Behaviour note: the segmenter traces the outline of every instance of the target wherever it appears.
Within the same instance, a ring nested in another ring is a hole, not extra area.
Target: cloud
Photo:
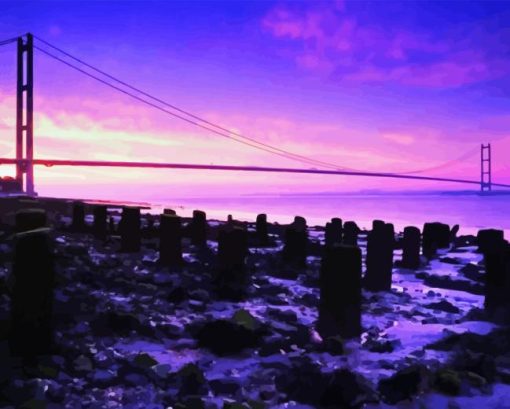
[[[383,133],[382,136],[383,138],[401,145],[408,145],[412,144],[415,140],[413,136],[405,134],[397,133]]]
[[[340,80],[355,83],[374,83],[391,82],[408,86],[436,88],[453,88],[488,80],[502,78],[510,73],[510,63],[502,46],[510,37],[510,32],[491,22],[450,27],[445,34],[440,35],[430,32],[411,31],[394,25],[390,27],[380,24],[362,22],[344,7],[339,9],[329,3],[317,6],[301,8],[283,6],[277,6],[264,17],[261,23],[264,30],[275,38],[288,42],[287,46],[293,50],[293,57],[297,65],[304,69],[328,74]]]

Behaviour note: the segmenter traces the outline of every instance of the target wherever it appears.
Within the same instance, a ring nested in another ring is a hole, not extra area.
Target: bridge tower
[[[17,41],[17,72],[16,139],[16,180],[23,189],[24,183],[24,174],[26,174],[26,182],[25,191],[28,195],[32,196],[36,195],[34,188],[33,149],[33,46],[33,35],[29,33],[24,36],[19,37]]]
[[[492,190],[491,165],[491,147],[490,143],[486,145],[481,144],[481,182],[480,180],[481,191],[483,192]]]

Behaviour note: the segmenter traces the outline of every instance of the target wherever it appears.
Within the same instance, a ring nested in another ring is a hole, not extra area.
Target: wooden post
[[[423,237],[422,241],[423,251],[423,255],[428,258],[432,258],[436,255],[437,249],[446,248],[450,248],[450,230],[449,225],[437,222],[432,223],[425,223],[423,229]]]
[[[506,324],[510,324],[510,302],[509,298],[510,290],[510,245],[504,239],[497,243],[493,243],[493,246],[484,253],[484,261],[486,273],[485,282],[486,282],[485,299],[485,308],[490,317],[499,323]]]
[[[408,226],[404,228],[404,232],[402,246],[403,251],[402,260],[402,267],[409,269],[415,269],[419,268],[420,264],[420,251],[421,243],[420,230],[416,227],[412,226]]]
[[[307,231],[306,220],[300,216],[296,216],[294,222],[285,228],[284,246],[282,254],[284,262],[292,265],[296,267],[302,268],[306,266],[306,259],[308,243],[308,235]]]
[[[348,221],[344,223],[343,230],[343,244],[353,246],[357,246],[358,244],[358,235],[360,230],[356,223],[353,221]]]
[[[95,205],[93,212],[93,233],[95,237],[102,240],[106,239],[107,233],[107,207],[104,205]]]
[[[477,236],[478,251],[481,253],[486,253],[492,251],[492,249],[499,247],[501,242],[504,240],[504,234],[503,230],[491,229],[483,229],[478,231]]]
[[[191,241],[193,245],[201,247],[205,247],[207,242],[206,243],[207,237],[207,226],[206,213],[202,211],[198,210],[193,210],[193,217],[191,223]]]
[[[52,320],[53,294],[55,274],[52,247],[49,236],[49,229],[42,228],[16,234],[15,241],[14,260],[13,267],[14,285],[11,300],[11,329],[9,339],[10,347],[13,354],[21,356],[34,356],[38,354],[49,354],[53,336]]]
[[[83,232],[85,229],[85,207],[83,203],[79,202],[74,202],[73,204],[72,221],[72,225],[71,227],[73,231],[78,232]]]
[[[121,240],[121,250],[125,252],[136,252],[140,251],[141,243],[140,208],[136,207],[124,207],[123,210],[120,228]]]
[[[345,338],[352,338],[359,337],[361,333],[361,272],[362,260],[361,251],[357,246],[335,245],[326,248],[322,260],[320,274],[320,293],[319,316],[317,328],[322,338],[338,335]]]
[[[392,224],[382,222],[374,225],[374,229],[369,233],[367,242],[366,273],[364,280],[365,288],[370,291],[387,291],[391,290],[393,261],[394,237],[394,229]]]
[[[342,241],[342,236],[343,232],[342,225],[342,220],[339,218],[333,218],[330,222],[326,223],[325,230],[325,246],[331,246],[335,244],[340,244]]]
[[[182,265],[182,247],[181,240],[182,236],[181,227],[181,219],[179,216],[171,214],[162,214],[160,217],[160,243],[159,252],[160,256],[159,260],[162,265],[172,267],[176,267]]]
[[[268,236],[267,215],[265,214],[258,214],[256,220],[256,234],[257,240],[260,245],[264,245],[268,243]]]
[[[245,259],[248,253],[247,231],[239,227],[227,227],[220,230],[218,238],[218,253],[217,257],[218,263],[218,270],[214,281],[221,296],[237,299],[242,298],[243,291],[247,281]]]

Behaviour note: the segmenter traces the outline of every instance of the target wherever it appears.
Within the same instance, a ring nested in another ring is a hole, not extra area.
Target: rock
[[[386,340],[382,339],[378,340],[372,338],[366,341],[362,346],[367,349],[371,352],[382,353],[389,353],[393,352],[396,346],[400,345],[400,340]]]
[[[485,293],[484,286],[477,283],[470,281],[459,279],[454,279],[448,276],[438,276],[432,275],[425,273],[417,273],[416,276],[418,278],[423,278],[426,285],[432,287],[455,290],[468,292],[473,294],[482,295]]]
[[[195,364],[187,364],[180,369],[176,374],[177,381],[178,387],[178,392],[179,396],[198,395],[202,395],[207,393],[206,380],[204,375],[201,369]]]
[[[441,300],[441,301],[424,305],[425,308],[441,311],[451,313],[456,313],[456,314],[460,312],[460,309],[452,304],[446,300]]]
[[[459,375],[456,371],[449,369],[442,369],[435,374],[434,381],[434,388],[439,391],[448,395],[455,396],[459,394],[461,387],[461,381]]]
[[[459,272],[469,279],[482,283],[486,282],[485,281],[485,276],[483,272],[483,268],[477,265],[472,263],[469,263],[459,269]]]
[[[251,331],[254,331],[260,328],[260,324],[256,318],[251,315],[249,311],[241,309],[234,313],[231,320],[235,323],[242,326]]]
[[[350,408],[361,408],[365,403],[375,401],[375,397],[366,380],[360,376],[346,369],[339,370],[328,373],[322,373],[319,367],[306,358],[302,358],[294,362],[291,368],[288,369],[275,377],[275,385],[278,390],[286,393],[289,399],[319,407]]]
[[[83,355],[79,355],[73,362],[73,367],[75,371],[80,372],[88,372],[92,370],[93,368],[92,361],[87,357]]]
[[[234,395],[241,390],[241,386],[238,379],[234,378],[222,378],[218,379],[214,379],[209,381],[209,385],[212,391],[216,394],[233,396]]]
[[[383,397],[384,401],[390,404],[395,404],[403,400],[410,399],[421,391],[425,376],[425,371],[424,367],[417,365],[413,365],[400,370],[394,375],[388,378],[380,379],[378,386],[378,390]]]
[[[115,335],[113,334],[122,335],[129,335],[133,330],[141,335],[150,336],[154,336],[154,330],[148,325],[143,325],[135,315],[127,313],[119,313],[112,311],[98,314],[90,323],[92,331],[97,335],[102,336]]]
[[[117,378],[116,373],[110,370],[100,369],[96,369],[93,373],[91,377],[92,378],[91,380],[100,387],[106,387],[110,386],[114,383]]]
[[[137,355],[134,357],[133,362],[134,365],[143,369],[147,369],[153,366],[158,364],[158,361],[153,358],[153,357],[146,353],[141,353]]]
[[[148,384],[148,378],[144,375],[137,373],[130,373],[125,375],[123,379],[124,379],[125,383],[130,386],[138,386],[142,387]]]
[[[199,331],[196,336],[199,346],[207,348],[217,355],[227,355],[236,354],[247,348],[255,347],[258,343],[261,335],[259,331],[248,327],[255,325],[250,321],[244,317],[240,319],[240,323],[234,322],[227,320],[217,320],[205,323]]]

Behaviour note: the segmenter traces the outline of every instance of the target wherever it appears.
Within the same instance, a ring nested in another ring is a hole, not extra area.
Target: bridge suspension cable
[[[0,46],[6,45],[9,44],[16,42],[17,42],[17,41],[19,37],[14,37],[16,38],[12,38],[0,41]]]
[[[37,36],[33,35],[38,41],[103,76],[113,81],[154,101],[189,117],[190,118],[186,118],[162,108],[161,107],[122,89],[66,61],[51,53],[36,46],[35,47],[50,57],[55,59],[84,74],[110,87],[152,107],[206,130],[255,148],[284,157],[284,158],[297,161],[311,165],[324,167],[337,170],[348,170],[356,172],[361,172],[364,170],[349,167],[329,162],[319,160],[309,157],[291,152],[263,142],[227,128],[181,108],[149,93],[124,81],[115,76],[108,73]],[[454,165],[455,163],[471,154],[471,149],[458,159],[441,164],[437,166],[421,169],[403,172],[391,172],[397,174],[416,174],[443,168]],[[198,124],[196,121],[203,122]]]
[[[364,172],[364,170],[348,167],[329,162],[319,160],[302,155],[297,154],[260,141],[229,129],[223,126],[203,118],[166,101],[136,87],[94,66],[37,36],[33,35],[38,41],[103,76],[141,95],[178,112],[177,114],[156,104],[117,86],[35,45],[34,47],[48,56],[101,83],[136,100],[165,113],[208,131],[251,147],[286,158],[287,159],[297,161],[311,165],[323,167],[335,170],[346,170],[354,172]],[[409,175],[428,172],[452,166],[473,154],[474,149],[468,151],[456,159],[431,167],[415,170],[403,172],[390,172],[397,175]],[[18,40],[14,39],[5,40],[6,43]],[[184,117],[181,114],[188,116],[189,118]]]
[[[118,79],[102,71],[58,48],[51,45],[38,37],[34,36],[37,39],[63,53],[71,58],[126,87],[131,89],[159,103],[191,117],[192,119],[187,118],[166,109],[104,80],[86,71],[35,45],[34,47],[48,56],[108,86],[143,103],[186,122],[216,134],[236,141],[252,147],[290,159],[316,166],[328,167],[335,169],[344,169],[344,167],[331,163],[318,160],[291,152],[259,141],[253,138],[247,137],[237,132],[235,132],[190,113],[149,94]],[[203,124],[196,121],[204,122]]]

